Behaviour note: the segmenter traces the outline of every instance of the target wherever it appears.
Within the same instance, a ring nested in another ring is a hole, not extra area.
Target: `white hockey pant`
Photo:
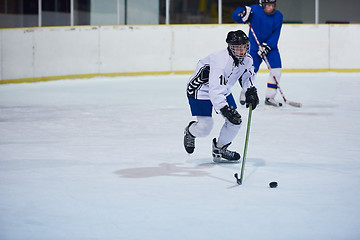
[[[275,97],[277,93],[277,86],[275,81],[273,77],[274,76],[279,83],[280,81],[281,75],[282,73],[281,68],[272,68],[270,72],[267,87],[266,94],[266,98],[275,98]]]

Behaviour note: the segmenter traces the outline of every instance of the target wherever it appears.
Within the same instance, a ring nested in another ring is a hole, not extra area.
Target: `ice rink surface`
[[[0,240],[119,240],[141,240],[145,239],[168,240],[200,239],[213,240],[251,239],[262,240],[356,240],[360,238],[360,73],[288,73],[283,75],[280,83],[287,99],[303,103],[303,108],[295,108],[288,105],[278,109],[263,105],[267,74],[259,74],[257,80],[261,102],[257,109],[253,111],[244,182],[240,187],[232,175],[240,170],[241,164],[213,164],[211,154],[211,139],[218,136],[223,120],[219,115],[214,115],[215,125],[209,137],[196,139],[195,153],[188,156],[183,147],[183,130],[191,118],[185,92],[188,75],[153,76],[85,79],[22,84],[0,85]],[[239,105],[239,111],[243,118],[242,128],[230,148],[243,154],[248,109]],[[280,184],[275,190],[268,187],[270,181],[276,181]],[[233,91],[235,97],[239,97],[239,86],[234,86]],[[282,100],[278,93],[277,100]]]

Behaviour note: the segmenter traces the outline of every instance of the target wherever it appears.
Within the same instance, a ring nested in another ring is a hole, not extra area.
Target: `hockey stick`
[[[286,99],[280,87],[279,83],[274,75],[273,76],[273,77],[281,95],[285,103],[286,103],[292,106],[297,107],[302,107],[302,104],[297,102],[290,101]],[[261,47],[261,46],[253,29],[250,23],[249,26],[249,27],[259,47]],[[271,67],[266,56],[264,54],[263,59],[264,59],[269,70],[271,71]]]
[[[236,179],[238,184],[241,185],[243,181],[244,174],[245,162],[247,150],[249,136],[250,128],[251,119],[252,111],[252,106],[250,103],[249,108],[249,110],[248,119],[246,135],[245,142],[243,157],[242,166],[241,165],[240,179],[237,172],[236,174],[235,172],[234,176]]]

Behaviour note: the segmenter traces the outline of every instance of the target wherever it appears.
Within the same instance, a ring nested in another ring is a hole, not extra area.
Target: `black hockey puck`
[[[270,188],[276,188],[278,185],[278,183],[276,182],[270,182],[269,185]]]

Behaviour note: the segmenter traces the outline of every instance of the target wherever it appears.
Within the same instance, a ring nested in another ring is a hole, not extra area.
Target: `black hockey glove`
[[[263,43],[262,46],[260,46],[257,52],[258,55],[262,58],[263,58],[268,54],[271,49],[270,46],[269,46],[265,43]]]
[[[251,103],[252,106],[253,111],[259,103],[258,93],[257,95],[257,90],[254,86],[249,88],[248,88],[245,94],[245,99],[247,109]]]
[[[227,119],[232,123],[236,125],[240,125],[242,121],[241,118],[241,116],[236,110],[233,106],[229,106],[227,105],[220,109],[220,110],[223,116]]]
[[[249,6],[245,6],[243,11],[238,14],[241,18],[244,23],[249,23],[251,19],[252,15],[252,10]]]

